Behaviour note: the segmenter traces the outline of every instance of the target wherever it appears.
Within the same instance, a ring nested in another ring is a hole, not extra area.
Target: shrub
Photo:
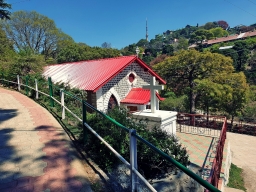
[[[137,134],[154,145],[161,150],[181,163],[186,167],[189,163],[189,158],[186,149],[182,147],[178,140],[175,136],[171,136],[157,127],[151,131],[147,130],[147,122],[143,121],[135,121],[132,117],[128,115],[126,109],[122,108],[115,108],[106,114],[128,128],[132,128],[136,130]],[[129,159],[129,134],[122,129],[101,116],[94,114],[94,117],[91,117],[88,123],[95,131],[126,159]],[[138,156],[137,158],[139,170],[146,178],[154,178],[156,175],[169,172],[173,170],[174,166],[166,160],[152,150],[144,144],[138,140],[137,144]],[[95,162],[102,168],[106,170],[109,170],[119,163],[118,158],[104,145],[99,141],[97,141],[93,135],[89,135],[88,146],[87,144],[86,149],[92,157]]]

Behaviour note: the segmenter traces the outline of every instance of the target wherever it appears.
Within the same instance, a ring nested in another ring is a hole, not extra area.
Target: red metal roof
[[[51,77],[53,82],[59,82],[68,83],[71,87],[75,87],[77,88],[95,92],[101,87],[105,84],[131,63],[135,62],[139,64],[144,68],[151,74],[156,77],[160,84],[166,84],[166,82],[158,75],[146,64],[142,60],[135,56],[121,56],[123,57],[110,58],[106,59],[83,61],[67,63],[51,65],[45,66],[43,76],[47,77]]]
[[[120,101],[120,103],[127,104],[132,104],[143,105],[148,103],[149,101],[150,103],[150,91],[149,89],[137,88],[132,88],[132,89],[124,99]],[[159,100],[162,101],[165,99],[163,98],[161,98],[159,94],[156,91],[156,95]]]

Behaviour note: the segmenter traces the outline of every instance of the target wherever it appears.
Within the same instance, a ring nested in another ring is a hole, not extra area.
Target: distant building
[[[241,40],[246,38],[249,37],[255,37],[256,35],[256,30],[254,30],[252,31],[238,34],[225,37],[217,38],[209,40],[205,40],[202,44],[207,47],[212,45],[215,44],[225,42],[229,42],[237,40]],[[197,46],[197,44],[193,44],[189,46],[189,48],[193,48]]]

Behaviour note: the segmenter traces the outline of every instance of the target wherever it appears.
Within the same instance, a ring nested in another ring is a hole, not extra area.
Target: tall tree
[[[222,20],[218,20],[220,21],[217,21],[218,26],[224,29],[224,30],[228,29],[229,25],[226,21]]]
[[[174,56],[166,59],[162,62],[154,66],[154,69],[162,76],[167,80],[167,86],[173,89],[177,93],[182,94],[187,93],[189,98],[190,112],[195,114],[196,101],[198,94],[195,90],[198,83],[197,82],[209,77],[210,76],[224,76],[229,73],[232,73],[234,69],[232,65],[232,60],[220,54],[207,52],[203,52],[201,53],[195,50],[184,50],[179,52]]]
[[[3,22],[3,27],[7,34],[8,38],[14,42],[15,48],[19,50],[23,50],[28,48],[36,54],[43,53],[46,57],[46,58],[50,56],[57,48],[57,44],[59,40],[63,37],[63,33],[57,28],[53,20],[49,19],[49,18],[34,11],[28,12],[30,11],[19,11],[13,13],[10,20]]]
[[[227,31],[220,27],[215,27],[217,28],[213,28],[208,31],[212,32],[213,36],[216,37],[223,37],[228,35],[229,33]]]
[[[237,41],[239,42],[235,42],[235,44],[233,48],[237,53],[238,55],[236,70],[239,72],[244,70],[245,68],[246,63],[249,56],[250,51],[249,51],[247,43],[244,41]]]
[[[205,28],[203,29],[209,30],[213,28],[216,28],[217,27],[216,23],[212,22],[207,22],[203,27]]]
[[[228,86],[225,90],[226,95],[224,93],[222,98],[221,96],[221,102],[220,109],[224,110],[226,112],[231,115],[231,126],[233,126],[234,117],[241,114],[242,110],[245,105],[248,98],[249,88],[247,83],[246,82],[246,78],[243,72],[238,72],[240,73],[233,73],[229,74],[224,77],[220,78],[219,83],[225,84]]]
[[[0,28],[0,70],[2,71],[6,71],[6,68],[7,70],[9,64],[13,62],[16,54],[13,49],[13,46],[11,42],[7,37],[4,31]]]
[[[10,13],[11,15],[10,11],[6,10],[8,9],[11,9],[11,4],[5,3],[5,2],[4,0],[0,0],[0,19],[10,19]]]
[[[105,42],[103,43],[102,43],[101,47],[104,48],[111,48],[111,43]]]

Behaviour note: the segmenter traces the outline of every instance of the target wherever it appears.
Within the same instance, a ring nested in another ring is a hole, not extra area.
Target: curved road
[[[39,191],[37,192],[46,191],[71,192],[84,191],[88,192],[92,191],[88,180],[89,176],[85,170],[82,162],[68,137],[62,128],[49,112],[29,98],[17,92],[0,88],[0,192],[11,191]]]

